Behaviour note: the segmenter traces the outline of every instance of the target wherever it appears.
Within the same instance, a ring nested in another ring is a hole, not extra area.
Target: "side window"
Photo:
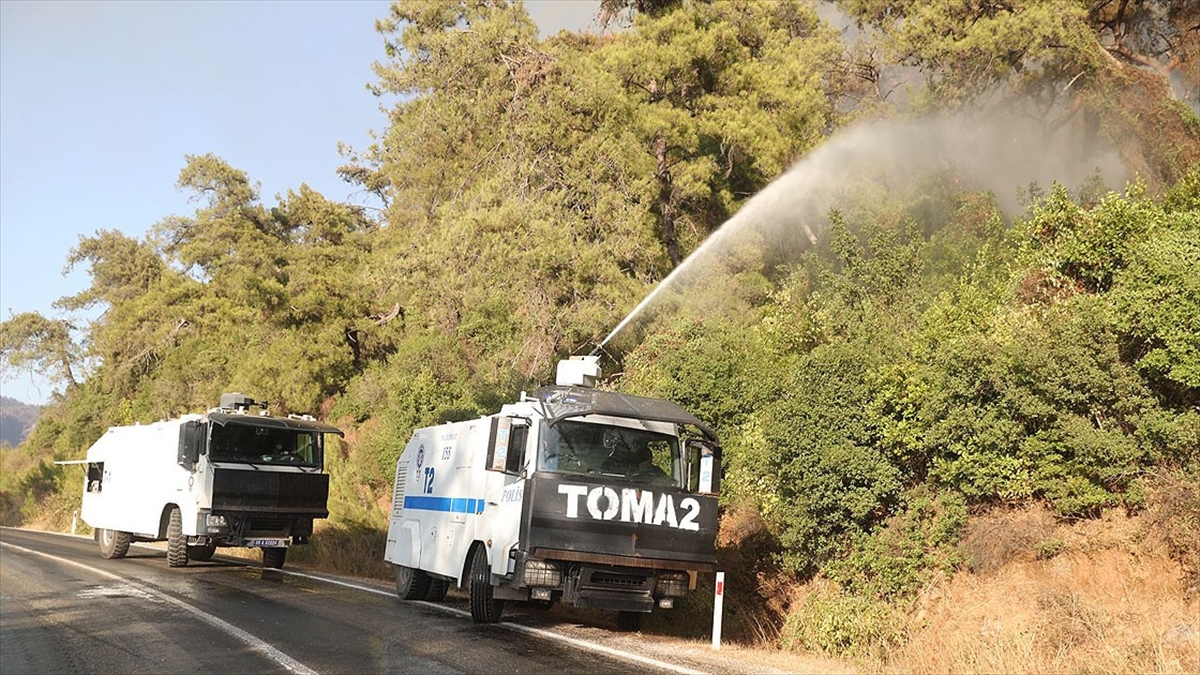
[[[519,473],[523,464],[525,455],[529,428],[526,426],[513,426],[510,433],[509,448],[506,460],[505,473],[515,474]]]
[[[312,463],[315,457],[314,448],[314,434],[302,434],[296,435],[296,453],[304,463]]]
[[[699,485],[699,468],[700,449],[697,443],[688,442],[685,447],[685,464],[686,468],[685,483],[685,489],[689,492],[696,492]]]
[[[529,421],[523,418],[497,417],[492,420],[487,457],[486,470],[515,474],[519,473],[524,463],[529,426]]]
[[[190,471],[194,469],[195,463],[199,461],[199,457],[202,453],[205,443],[205,426],[199,421],[193,420],[182,423],[179,428],[179,436],[177,458],[177,463]]]
[[[86,491],[92,493],[98,493],[102,491],[103,485],[103,480],[104,462],[93,462],[87,464],[87,476]]]

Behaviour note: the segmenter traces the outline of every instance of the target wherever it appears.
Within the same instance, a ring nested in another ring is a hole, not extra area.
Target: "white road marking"
[[[1,541],[0,546],[86,570],[100,576],[126,584],[142,593],[146,594],[192,614],[207,624],[232,636],[291,672],[301,675],[319,675],[315,671],[267,643],[245,631],[213,615],[207,613],[191,605],[152,588],[142,586],[122,577],[88,565]]]
[[[631,661],[684,675],[707,675],[702,671],[693,670],[689,668],[633,653],[567,636],[540,629],[506,622],[503,625],[518,631],[545,638],[552,639],[567,643],[582,649],[598,652],[624,660]]]

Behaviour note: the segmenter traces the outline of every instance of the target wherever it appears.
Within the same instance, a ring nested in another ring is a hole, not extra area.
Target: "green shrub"
[[[780,638],[781,648],[792,650],[811,650],[839,658],[881,658],[904,641],[904,617],[890,604],[830,588],[821,588],[811,594],[787,617]]]
[[[873,392],[869,379],[872,358],[858,345],[840,343],[821,346],[797,361],[784,388],[797,393],[779,399],[764,407],[763,424],[765,440],[772,451],[759,471],[778,476],[779,502],[770,521],[783,547],[784,567],[802,574],[810,574],[840,552],[846,540],[868,532],[896,506],[904,481],[903,470],[872,445],[873,429],[867,412]]]
[[[1042,560],[1048,560],[1053,558],[1066,549],[1066,544],[1063,540],[1056,538],[1042,541],[1036,545],[1037,559]]]
[[[963,562],[957,545],[966,523],[967,511],[961,499],[952,493],[934,494],[929,488],[921,487],[904,494],[904,505],[876,531],[856,535],[843,555],[830,562],[822,571],[850,592],[861,596],[883,600],[900,600],[912,597],[940,573],[949,574]]]

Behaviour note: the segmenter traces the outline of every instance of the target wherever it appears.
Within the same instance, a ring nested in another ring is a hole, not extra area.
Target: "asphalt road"
[[[619,635],[608,645],[543,628],[511,623],[476,625],[463,612],[426,603],[401,602],[380,585],[263,568],[229,558],[168,569],[163,550],[134,544],[125,560],[104,560],[92,539],[5,528],[0,530],[0,674],[13,675],[28,673],[297,673],[418,673],[434,675],[444,673],[580,673],[707,672],[727,670],[640,654],[621,648]]]

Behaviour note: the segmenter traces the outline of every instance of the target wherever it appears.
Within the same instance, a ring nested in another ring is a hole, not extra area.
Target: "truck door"
[[[494,574],[506,575],[510,572],[510,553],[518,544],[525,483],[529,473],[530,421],[519,417],[499,417],[493,419],[489,437],[486,471],[482,472],[482,486],[485,503],[480,525],[481,531],[486,531],[486,540],[492,541],[492,549],[489,553]]]

